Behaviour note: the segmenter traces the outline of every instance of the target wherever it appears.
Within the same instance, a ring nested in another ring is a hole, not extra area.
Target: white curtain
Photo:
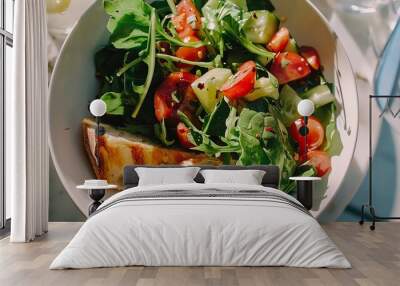
[[[48,92],[47,79],[47,32],[45,0],[17,0],[15,4],[14,57],[15,63],[13,77],[14,94],[6,100],[7,109],[6,114],[6,160],[7,164],[6,187],[10,188],[12,194],[11,199],[12,203],[11,216],[11,233],[10,242],[27,242],[32,240],[46,232],[48,225],[48,164],[49,160],[47,138],[47,96]]]

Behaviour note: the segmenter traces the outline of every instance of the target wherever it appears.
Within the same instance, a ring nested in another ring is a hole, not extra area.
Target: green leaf
[[[237,43],[241,45],[250,52],[256,55],[264,57],[269,61],[274,58],[275,54],[271,52],[260,46],[255,45],[249,40],[247,38],[244,33],[243,28],[249,18],[249,13],[245,13],[247,10],[242,9],[237,5],[229,1],[222,1],[220,0],[218,6],[218,11],[216,17],[220,33],[226,39],[223,41],[232,41]]]
[[[290,184],[291,182],[289,179],[294,173],[297,164],[293,156],[294,152],[289,141],[288,134],[287,130],[283,123],[279,120],[279,116],[280,110],[276,107],[270,103],[269,108],[271,116],[267,117],[264,123],[265,127],[263,137],[266,139],[265,144],[265,149],[269,159],[269,163],[278,166],[280,170],[280,189],[289,192],[293,189]],[[272,134],[268,131],[272,129]]]
[[[101,98],[106,104],[107,108],[106,113],[110,115],[124,115],[124,107],[121,93],[111,92],[107,92],[101,96]]]
[[[333,102],[320,108],[314,113],[314,116],[319,119],[321,123],[325,128],[325,140],[323,146],[322,145],[323,150],[327,152],[330,156],[339,155],[343,149],[343,145],[340,136],[339,132],[336,125],[336,104]]]
[[[248,4],[246,0],[229,0],[226,2],[231,2],[239,7],[244,11],[248,11]]]
[[[121,50],[117,49],[110,45],[109,45],[96,52],[95,57],[96,76],[112,76],[117,72],[120,67],[124,65],[124,60],[126,51]]]
[[[215,57],[213,61],[207,62],[202,62],[186,60],[178,57],[160,53],[157,53],[156,56],[159,59],[171,62],[186,64],[210,69],[220,67],[222,67],[221,57],[219,55]]]
[[[221,100],[217,105],[207,121],[203,129],[204,133],[208,134],[208,135],[220,137],[220,136],[224,136],[226,128],[226,124],[225,123],[229,115],[230,110],[229,106],[226,102],[225,100]]]
[[[154,133],[159,140],[160,140],[163,145],[168,146],[169,146],[175,143],[175,140],[169,140],[167,130],[164,119],[159,125],[158,123],[154,125]]]
[[[267,156],[263,148],[261,140],[264,129],[264,121],[265,113],[257,112],[246,108],[242,110],[239,118],[238,125],[240,131],[239,140],[242,151],[239,159],[238,164],[242,165],[263,164],[267,164],[268,160]]]
[[[242,152],[241,153],[237,164],[240,165],[268,164],[268,159],[264,150],[261,146],[259,140],[251,135],[241,131],[240,135],[239,140]]]
[[[181,121],[189,128],[192,138],[194,142],[197,146],[191,149],[203,152],[211,156],[218,156],[223,153],[235,153],[240,152],[240,146],[234,143],[221,146],[212,141],[209,136],[204,132],[195,127],[187,116],[182,112],[178,111],[178,115]]]
[[[138,49],[140,50],[146,47],[147,42],[149,35],[149,18],[138,18],[135,13],[131,13],[123,15],[116,24],[112,34],[111,33],[110,40],[115,48],[122,49]]]
[[[155,10],[156,9],[152,8],[150,25],[149,36],[147,51],[147,55],[144,61],[148,67],[146,80],[142,87],[140,87],[140,91],[143,91],[139,95],[139,100],[135,107],[135,108],[132,114],[133,118],[137,117],[138,114],[145,99],[150,87],[153,78],[155,66],[155,48],[156,26],[156,17]],[[136,87],[137,91],[139,87]]]
[[[226,142],[233,141],[238,141],[239,139],[239,128],[235,125],[237,125],[238,118],[239,119],[237,115],[237,110],[236,108],[231,106],[229,114],[225,122],[226,124],[226,129],[225,136]]]
[[[146,18],[149,22],[150,9],[148,5],[142,0],[104,0],[104,9],[107,14],[111,16],[108,22],[107,27],[110,33],[113,33],[118,23],[121,18],[128,14],[135,15],[136,21],[144,23]]]
[[[208,1],[206,0],[193,0],[194,3],[197,9],[200,11],[203,7]]]
[[[157,13],[161,18],[164,17],[173,12],[171,9],[170,5],[164,0],[153,0],[148,2],[152,7],[156,9]]]
[[[224,54],[224,42],[221,33],[222,33],[220,25],[219,25],[217,17],[219,1],[217,0],[210,0],[202,7],[202,13],[204,18],[203,23],[204,27],[203,31],[207,38],[211,44],[220,54],[222,57]]]

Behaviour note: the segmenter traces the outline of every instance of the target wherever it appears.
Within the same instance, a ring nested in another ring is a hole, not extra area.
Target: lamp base
[[[105,189],[91,189],[90,191],[89,189],[89,194],[90,198],[94,201],[89,207],[88,210],[89,216],[97,210],[97,209],[101,204],[102,203],[101,200],[104,196],[105,194]]]
[[[302,180],[298,180],[300,181],[297,181],[297,198],[304,206],[307,210],[311,209],[313,205],[313,181]]]

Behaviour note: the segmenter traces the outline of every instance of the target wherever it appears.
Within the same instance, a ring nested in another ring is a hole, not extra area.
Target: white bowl
[[[65,189],[82,212],[86,213],[90,200],[85,192],[75,192],[75,186],[93,175],[82,141],[81,122],[82,118],[89,116],[88,105],[95,97],[97,93],[98,84],[95,77],[94,54],[101,47],[107,43],[109,34],[106,30],[107,17],[102,8],[102,1],[98,0],[86,11],[76,24],[64,44],[54,70],[50,86],[49,110],[50,128],[50,148],[56,169]],[[358,99],[354,75],[345,51],[334,33],[320,12],[307,0],[273,1],[277,9],[278,14],[287,18],[285,24],[300,44],[314,47],[319,51],[327,80],[335,84],[337,101],[341,107],[337,122],[344,148],[339,156],[332,158],[332,171],[328,178],[317,184],[315,192],[313,213],[316,217],[323,215],[335,202],[335,198],[347,190],[341,190],[340,186],[346,174],[353,155],[357,137],[358,121]]]

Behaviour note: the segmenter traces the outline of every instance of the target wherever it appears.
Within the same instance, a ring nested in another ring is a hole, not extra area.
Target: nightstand
[[[117,187],[116,185],[112,185],[108,184],[106,180],[85,180],[85,184],[77,186],[77,189],[84,190],[88,190],[89,197],[93,200],[93,203],[89,206],[88,210],[89,216],[96,211],[99,206],[100,206],[102,202],[101,200],[104,196],[105,195],[105,191],[111,189],[116,189]]]
[[[289,179],[297,182],[297,200],[301,202],[307,210],[311,210],[313,203],[313,182],[315,181],[319,181],[322,179],[319,177],[290,177]]]

